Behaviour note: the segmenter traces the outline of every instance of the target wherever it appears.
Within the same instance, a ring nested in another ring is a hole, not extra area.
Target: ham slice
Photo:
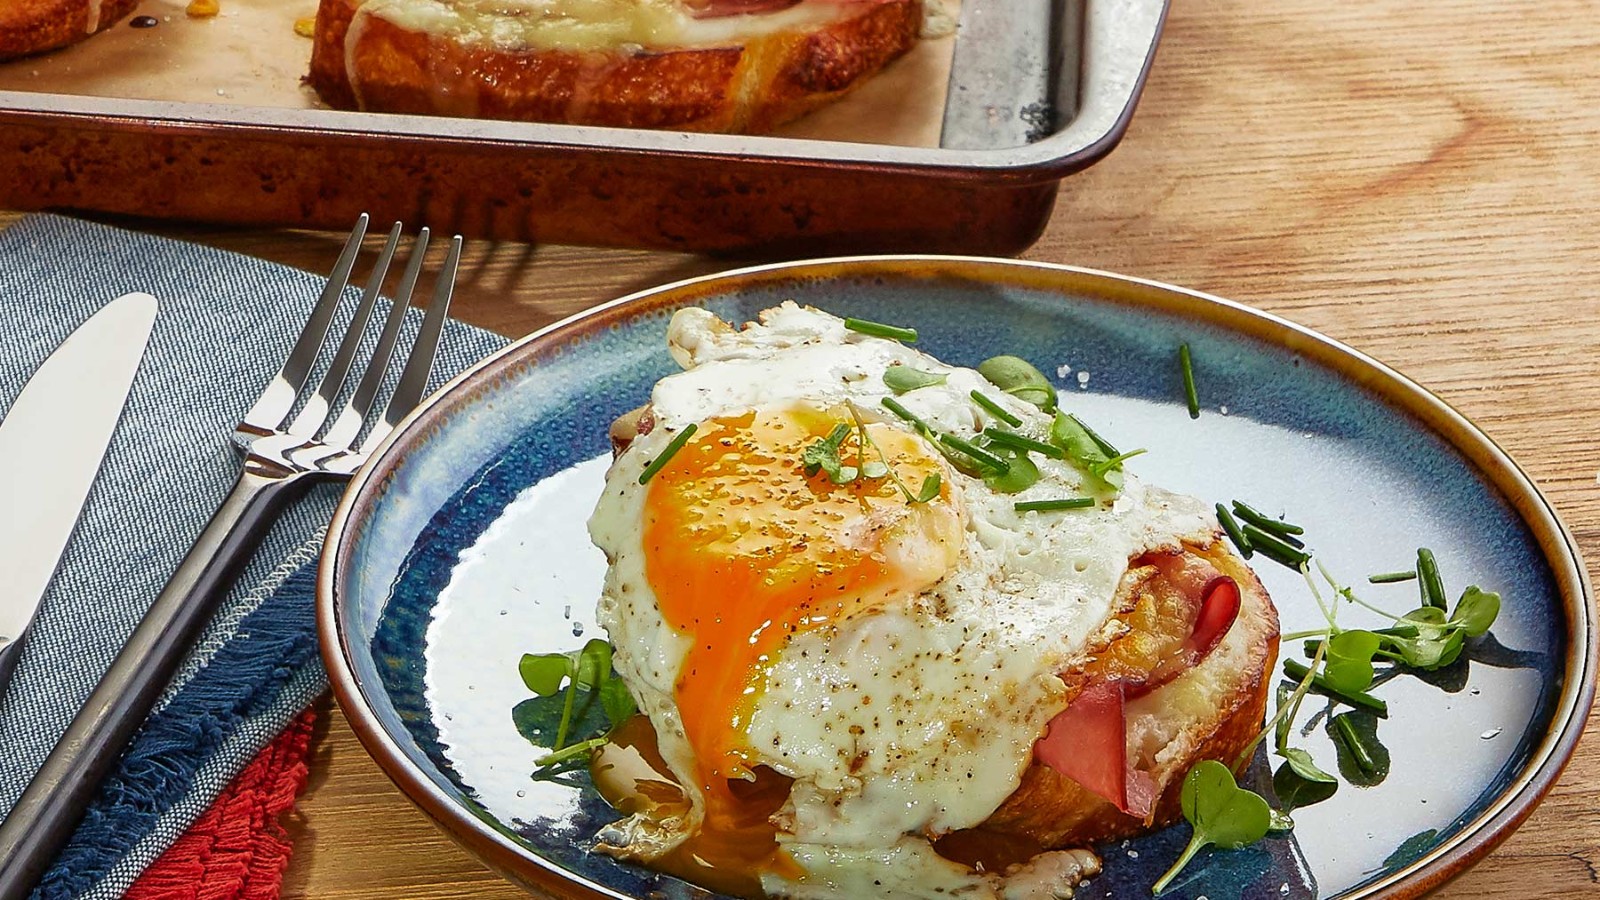
[[[1241,604],[1239,585],[1229,576],[1218,575],[1208,580],[1200,591],[1194,627],[1178,652],[1180,665],[1159,665],[1151,678],[1136,682],[1117,680],[1094,683],[1083,688],[1066,709],[1052,719],[1034,748],[1034,758],[1135,818],[1147,819],[1152,815],[1159,790],[1150,774],[1133,766],[1127,756],[1126,701],[1148,693],[1209,656],[1236,620]]]

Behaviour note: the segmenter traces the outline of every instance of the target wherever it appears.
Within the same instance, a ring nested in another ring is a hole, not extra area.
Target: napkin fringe
[[[290,836],[279,819],[293,808],[308,779],[307,759],[315,717],[314,710],[306,710],[244,769],[187,832],[131,886],[124,900],[277,900],[293,846]]]
[[[315,660],[316,634],[303,626],[314,617],[315,565],[307,564],[286,578],[274,595],[241,621],[236,635],[160,710],[149,719],[102,788],[71,842],[35,892],[34,900],[71,900],[88,892],[156,826],[157,820],[192,788],[198,771],[244,721],[271,705],[297,670]]]

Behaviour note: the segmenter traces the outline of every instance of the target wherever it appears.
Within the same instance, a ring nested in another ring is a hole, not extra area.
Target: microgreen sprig
[[[613,729],[636,713],[636,706],[624,683],[613,675],[611,645],[604,640],[592,639],[579,650],[562,653],[524,654],[519,662],[519,672],[525,685],[539,698],[518,706],[513,718],[522,719],[527,704],[553,700],[560,694],[560,710],[554,738],[547,753],[534,761],[537,767],[544,769],[577,759],[606,742]],[[568,744],[576,723],[585,719],[591,706],[598,702],[609,726],[600,733]]]
[[[1190,769],[1181,788],[1180,801],[1183,814],[1193,827],[1193,835],[1177,861],[1153,886],[1153,893],[1159,895],[1188,864],[1198,852],[1209,845],[1225,849],[1238,849],[1258,841],[1266,835],[1272,824],[1271,809],[1263,798],[1254,792],[1240,788],[1228,767],[1214,760],[1204,760]]]

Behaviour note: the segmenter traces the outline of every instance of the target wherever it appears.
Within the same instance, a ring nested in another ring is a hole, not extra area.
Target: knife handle
[[[248,464],[227,499],[223,502],[8,815],[0,824],[0,900],[25,900],[68,841],[104,779],[162,695],[237,576],[285,505],[308,490],[312,479],[260,473]]]

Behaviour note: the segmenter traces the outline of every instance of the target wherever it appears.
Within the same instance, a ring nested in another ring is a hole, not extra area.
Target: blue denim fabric
[[[233,427],[285,356],[324,282],[320,276],[230,253],[54,216],[35,216],[0,232],[0,417],[11,404],[29,375],[74,328],[111,298],[143,290],[162,301],[155,330],[106,460],[23,650],[14,679],[0,699],[0,815],[10,807],[237,477],[240,463],[229,439]],[[246,570],[184,670],[143,737],[145,754],[122,765],[69,854],[70,864],[52,873],[38,897],[115,897],[165,848],[272,735],[326,684],[315,652],[310,580],[302,570],[337,498],[337,488],[324,488],[288,510]],[[434,385],[505,343],[499,336],[451,322],[434,375]]]

